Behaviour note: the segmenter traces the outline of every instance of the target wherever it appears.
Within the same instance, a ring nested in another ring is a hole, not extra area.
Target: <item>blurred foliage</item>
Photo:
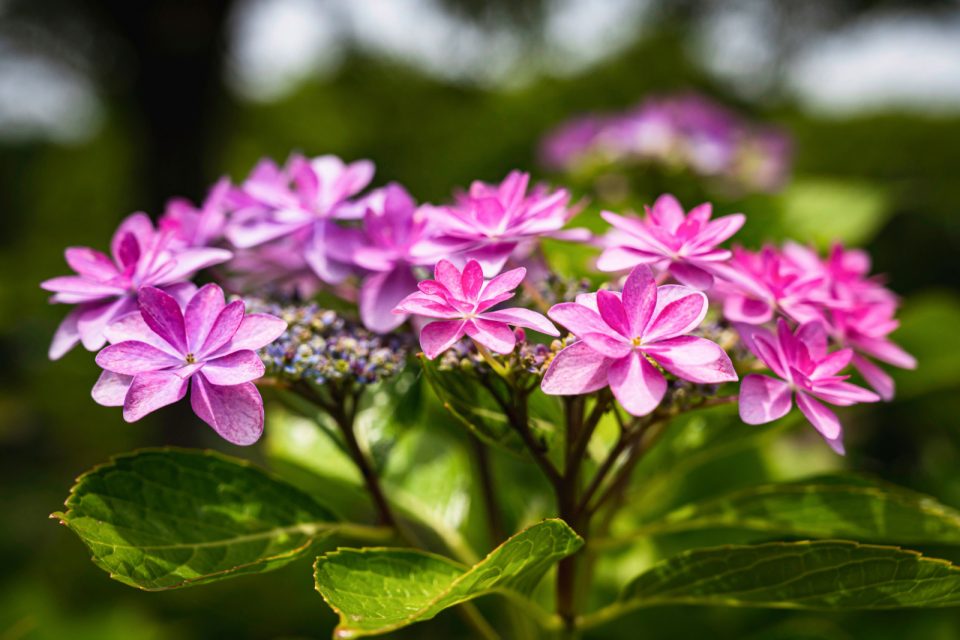
[[[786,103],[766,112],[732,98],[686,57],[681,17],[610,60],[575,77],[544,77],[520,88],[488,89],[443,83],[390,60],[354,55],[330,78],[305,84],[296,94],[273,104],[242,104],[218,89],[202,103],[215,125],[179,136],[180,155],[147,162],[161,132],[124,85],[110,87],[106,126],[92,141],[71,147],[27,142],[0,147],[0,413],[0,510],[7,515],[0,533],[0,638],[238,638],[327,637],[336,620],[312,590],[306,561],[268,575],[179,592],[146,595],[109,580],[89,562],[80,543],[46,517],[59,508],[75,475],[114,454],[144,446],[171,445],[225,447],[181,406],[126,426],[117,411],[91,403],[88,392],[97,375],[89,354],[78,349],[56,364],[45,359],[48,342],[66,309],[48,305],[36,283],[65,271],[61,249],[72,244],[104,248],[117,222],[130,211],[145,209],[156,216],[165,196],[203,197],[203,186],[225,173],[240,179],[263,154],[283,160],[292,150],[375,159],[379,182],[402,181],[420,200],[438,200],[473,179],[497,180],[513,167],[535,169],[536,142],[547,129],[579,111],[627,107],[649,92],[694,88],[788,127],[797,141],[796,177],[782,195],[739,198],[713,197],[681,176],[662,176],[642,189],[643,200],[622,205],[637,208],[666,188],[690,201],[712,197],[719,212],[742,210],[751,218],[742,239],[749,244],[790,235],[822,245],[838,237],[870,248],[876,268],[905,299],[898,340],[920,360],[917,372],[895,372],[900,394],[894,402],[848,413],[848,460],[828,459],[814,437],[798,432],[785,439],[759,437],[757,449],[722,451],[700,464],[651,506],[664,511],[677,502],[778,477],[826,471],[839,463],[935,496],[947,505],[960,506],[960,291],[960,180],[960,118],[886,115],[819,120]],[[960,638],[960,620],[954,610],[828,615],[822,614],[673,607],[641,611],[590,633],[595,638],[647,637],[689,639],[709,631],[715,638],[787,639],[807,638]],[[482,553],[490,544],[475,522],[476,490],[457,482],[470,443],[439,409],[428,410],[432,426],[442,425],[443,438],[433,441],[408,428],[393,443],[386,474],[413,496],[428,487],[446,493],[443,513],[421,515],[443,518]],[[336,473],[335,451],[310,424],[298,425],[294,442],[282,442],[291,433],[270,433],[266,445],[241,453],[255,457],[266,455],[288,478],[300,477],[292,452],[321,462],[343,489],[344,508],[364,509],[351,499],[352,473]],[[516,529],[548,509],[531,465],[499,453],[493,461],[497,476],[510,483],[507,527]],[[595,598],[610,598],[614,586],[647,565],[657,552],[690,546],[692,540],[656,540],[613,561]],[[728,420],[721,409],[682,431],[683,437],[721,444]],[[442,613],[430,628],[439,637],[455,637],[457,618]],[[697,442],[665,442],[681,465]],[[155,108],[194,97],[170,91]],[[179,163],[202,171],[182,183]],[[395,637],[423,637],[417,626]],[[675,463],[650,457],[649,465]],[[656,468],[636,470],[656,478]],[[596,201],[583,216],[596,216]]]

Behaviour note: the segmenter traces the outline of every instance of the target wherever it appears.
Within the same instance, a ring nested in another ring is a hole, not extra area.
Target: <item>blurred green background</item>
[[[904,299],[902,329],[893,337],[920,360],[917,372],[897,372],[897,401],[863,409],[847,420],[847,467],[866,471],[960,507],[960,172],[960,10],[956,2],[872,2],[864,0],[806,3],[586,0],[352,2],[316,0],[174,1],[2,0],[0,9],[0,427],[0,638],[248,638],[327,637],[335,619],[313,590],[308,568],[301,562],[274,573],[170,593],[142,594],[112,581],[90,563],[81,542],[46,517],[60,506],[75,476],[116,453],[143,446],[174,444],[230,449],[200,426],[185,407],[173,408],[130,426],[88,397],[97,373],[90,354],[78,349],[56,364],[46,360],[47,345],[66,308],[49,305],[37,282],[67,272],[61,252],[66,245],[105,247],[117,222],[136,209],[158,215],[169,196],[201,199],[207,186],[224,173],[240,180],[261,155],[282,160],[292,151],[372,158],[378,166],[376,184],[398,179],[420,200],[438,200],[473,179],[497,180],[514,167],[537,172],[536,147],[541,135],[566,118],[584,111],[626,108],[651,92],[697,90],[752,117],[785,126],[797,145],[793,178],[781,194],[717,201],[721,213],[739,209],[755,219],[743,232],[752,241],[788,235],[820,244],[836,237],[870,249],[877,270]],[[702,609],[656,609],[596,632],[601,637],[686,638],[706,632],[729,638],[960,638],[960,614],[952,610],[841,615]],[[416,626],[397,637],[424,637]],[[958,559],[956,551],[936,549],[934,554]],[[256,448],[233,455],[263,455]]]

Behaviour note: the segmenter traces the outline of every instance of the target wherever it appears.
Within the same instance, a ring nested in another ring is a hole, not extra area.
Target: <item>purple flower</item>
[[[51,302],[78,305],[67,316],[58,329],[49,350],[50,359],[58,359],[79,342],[90,351],[100,349],[106,342],[104,331],[111,322],[137,309],[137,290],[148,285],[163,288],[175,296],[189,295],[194,287],[186,281],[201,269],[230,260],[232,253],[223,249],[177,246],[170,231],[156,231],[147,214],[135,213],[124,220],[113,236],[110,257],[98,251],[84,247],[72,247],[65,250],[66,261],[77,275],[56,277],[42,282],[41,287],[54,293]]]
[[[97,354],[96,363],[105,370],[91,392],[94,400],[103,406],[123,406],[123,418],[129,423],[183,398],[192,379],[191,406],[196,414],[226,440],[237,445],[250,445],[262,434],[264,417],[262,398],[252,381],[264,375],[265,366],[255,351],[272,342],[285,331],[286,322],[267,314],[246,314],[243,301],[225,303],[223,291],[217,285],[209,284],[198,290],[182,310],[177,300],[158,288],[145,287],[139,292],[140,314],[131,314],[110,326],[107,331],[111,344]]]
[[[544,186],[537,186],[528,194],[529,174],[513,171],[498,185],[477,181],[472,184],[468,193],[460,195],[452,206],[424,208],[432,225],[432,236],[415,245],[413,252],[421,260],[461,253],[464,260],[475,260],[479,262],[486,276],[490,277],[500,272],[509,257],[518,247],[545,235],[570,239],[586,240],[590,234],[585,230],[560,231],[575,212],[568,207],[569,193],[562,189],[550,193]]]
[[[423,237],[427,227],[427,219],[417,208],[416,203],[404,188],[396,184],[391,184],[369,195],[365,202],[367,206],[363,224],[363,236],[353,254],[353,263],[371,273],[364,277],[358,301],[361,320],[367,329],[381,333],[389,332],[403,323],[409,316],[392,312],[409,293],[417,289],[417,280],[413,272],[413,265],[418,261],[412,253],[412,247]]]
[[[374,169],[372,162],[363,160],[347,164],[335,156],[327,155],[311,159],[294,155],[283,170],[270,161],[262,161],[231,198],[235,210],[225,233],[232,244],[241,249],[255,247],[284,238],[294,238],[307,263],[323,281],[333,284],[341,283],[351,272],[350,257],[357,233],[336,225],[335,220],[357,219],[363,216],[364,208],[348,200],[365,188],[373,177]]]
[[[739,400],[740,418],[748,424],[764,424],[784,416],[790,411],[794,392],[798,408],[835,451],[843,455],[842,427],[835,414],[817,400],[840,406],[848,406],[862,402],[874,402],[880,399],[876,394],[847,382],[849,376],[836,375],[849,364],[853,353],[851,349],[843,349],[828,353],[826,331],[820,322],[804,323],[793,334],[784,318],[778,318],[776,335],[768,330],[750,325],[738,325],[741,336],[747,346],[778,378],[755,374],[746,375],[741,385]]]
[[[732,214],[711,221],[712,207],[709,203],[699,205],[686,214],[678,201],[672,195],[666,194],[659,197],[652,208],[647,208],[647,218],[643,220],[625,217],[609,212],[601,214],[606,221],[615,227],[605,238],[605,249],[597,261],[598,268],[603,271],[618,271],[628,269],[640,264],[647,264],[662,271],[667,271],[683,284],[704,290],[711,288],[714,281],[711,271],[716,263],[728,260],[732,256],[730,251],[718,248],[719,244],[730,238],[743,224],[746,218],[741,214]]]
[[[561,303],[553,306],[548,315],[580,339],[558,353],[545,374],[541,386],[545,393],[553,395],[574,395],[590,393],[609,386],[620,404],[630,413],[637,416],[647,415],[659,405],[668,386],[662,373],[650,363],[651,359],[678,378],[701,384],[714,384],[738,379],[732,364],[722,347],[704,338],[687,335],[701,323],[707,311],[707,298],[702,292],[680,285],[657,286],[649,266],[639,264],[627,277],[622,294],[604,290],[578,296],[576,303]]]
[[[511,308],[489,311],[492,307],[512,297],[525,275],[525,268],[512,269],[485,282],[480,264],[475,260],[470,260],[461,272],[450,262],[442,259],[435,267],[435,279],[422,281],[418,285],[419,291],[409,295],[397,305],[397,312],[438,319],[424,326],[420,335],[420,344],[426,356],[431,360],[448,349],[465,335],[494,352],[504,354],[512,352],[516,344],[516,337],[510,326],[529,328],[554,337],[560,334],[542,314],[523,308]]]
[[[170,231],[173,236],[173,243],[186,247],[206,247],[220,240],[223,236],[226,220],[226,203],[231,187],[229,179],[223,177],[211,189],[203,203],[198,209],[190,201],[182,198],[174,198],[169,201],[158,225],[161,230]]]

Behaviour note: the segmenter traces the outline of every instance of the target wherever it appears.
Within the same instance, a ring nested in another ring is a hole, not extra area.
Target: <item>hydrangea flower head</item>
[[[629,218],[609,212],[602,212],[603,218],[615,228],[605,238],[605,249],[597,261],[598,268],[603,271],[617,271],[629,269],[639,264],[647,264],[661,271],[667,271],[683,284],[705,290],[713,285],[714,279],[711,273],[714,264],[728,260],[732,252],[717,247],[741,228],[745,220],[743,214],[734,214],[711,220],[712,206],[708,203],[702,204],[685,213],[679,202],[672,195],[666,194],[659,197],[644,219]]]
[[[798,408],[833,449],[843,454],[842,427],[835,414],[820,402],[841,406],[848,406],[862,402],[874,402],[880,399],[876,394],[845,381],[850,376],[838,375],[850,362],[853,354],[852,349],[842,349],[829,353],[827,347],[827,335],[822,323],[813,322],[800,325],[794,333],[783,318],[778,318],[776,333],[759,327],[739,325],[741,336],[748,347],[777,377],[755,374],[746,375],[741,385],[739,399],[740,418],[747,424],[764,424],[784,416],[790,411],[794,394]]]
[[[437,320],[424,326],[420,334],[420,343],[425,355],[431,360],[448,349],[464,336],[468,336],[480,345],[494,352],[504,354],[512,352],[516,344],[516,336],[509,326],[529,328],[548,335],[557,336],[560,332],[541,314],[522,308],[490,309],[514,296],[514,291],[522,282],[526,272],[524,268],[513,269],[488,280],[484,280],[482,268],[476,260],[469,261],[462,272],[449,261],[441,260],[435,267],[435,279],[421,281],[418,285],[419,291],[409,295],[397,305],[396,311]]]
[[[175,242],[173,233],[163,230],[157,231],[146,214],[135,213],[124,220],[113,236],[110,256],[87,247],[72,247],[65,250],[66,261],[77,274],[49,279],[41,283],[41,287],[53,293],[52,302],[78,305],[67,316],[58,329],[49,350],[50,359],[58,359],[80,341],[88,350],[97,350],[106,343],[105,330],[110,323],[137,309],[137,291],[144,286],[160,287],[179,297],[193,291],[193,285],[185,281],[201,269],[228,261],[232,253],[223,249],[200,247],[185,247]]]
[[[432,227],[432,236],[418,244],[413,251],[421,258],[439,257],[457,253],[463,254],[465,260],[476,260],[482,267],[485,275],[490,277],[500,272],[509,257],[520,244],[544,236],[586,238],[589,234],[581,230],[560,231],[575,212],[568,206],[569,194],[564,188],[551,192],[541,185],[529,190],[529,174],[513,170],[500,184],[490,184],[478,181],[473,183],[467,193],[460,194],[453,205],[427,209]]]
[[[576,395],[590,393],[609,386],[620,404],[630,413],[638,416],[647,415],[659,405],[667,389],[667,381],[651,360],[679,378],[697,383],[712,384],[736,380],[737,376],[728,355],[714,342],[688,334],[700,325],[707,311],[707,298],[701,291],[678,285],[657,286],[650,268],[641,264],[631,271],[621,293],[603,290],[578,296],[576,302],[555,304],[549,311],[549,317],[567,328],[579,340],[559,352],[546,371],[541,386],[545,393],[553,395]]]
[[[371,273],[364,277],[358,301],[360,315],[364,325],[372,331],[383,333],[393,330],[407,319],[407,315],[393,313],[394,308],[410,293],[417,289],[417,280],[413,272],[413,266],[417,261],[411,250],[425,235],[428,220],[405,189],[396,183],[374,192],[367,198],[361,238],[353,253],[353,263]]]
[[[799,323],[823,320],[821,299],[825,281],[824,274],[816,269],[812,271],[802,268],[772,246],[766,246],[759,252],[751,252],[739,247],[734,248],[732,258],[727,262],[714,265],[714,272],[720,277],[715,290],[723,300],[723,312],[728,321],[759,325],[770,321],[778,311]]]
[[[260,163],[233,195],[234,213],[226,231],[227,238],[238,248],[251,248],[284,238],[295,238],[306,261],[323,281],[334,284],[341,282],[351,271],[349,259],[355,234],[335,224],[333,220],[356,219],[363,216],[363,209],[349,199],[362,191],[373,178],[374,168],[371,162],[363,160],[348,164],[335,156],[328,155],[310,159],[294,155],[283,170],[268,161]]]
[[[130,423],[183,398],[192,381],[191,405],[195,413],[222,437],[235,445],[250,445],[262,434],[264,416],[261,396],[252,381],[264,375],[265,367],[256,351],[276,339],[287,327],[283,320],[267,314],[245,314],[244,303],[240,300],[226,304],[222,290],[217,285],[209,284],[198,290],[183,309],[174,297],[157,288],[145,286],[140,293],[140,314],[131,314],[110,326],[107,333],[112,343],[97,354],[96,362],[104,371],[91,393],[96,402],[105,406],[123,406],[123,418]]]

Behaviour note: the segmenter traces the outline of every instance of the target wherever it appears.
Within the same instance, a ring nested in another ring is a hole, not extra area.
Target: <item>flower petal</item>
[[[448,349],[461,338],[465,335],[464,320],[442,320],[429,323],[420,332],[420,345],[427,358],[432,360],[440,354]]]
[[[241,323],[229,343],[220,350],[223,354],[245,349],[257,350],[271,343],[284,333],[288,324],[282,319],[268,314],[256,313],[243,316]]]
[[[751,374],[745,377],[741,383],[739,397],[739,414],[743,422],[753,425],[769,423],[786,415],[792,407],[790,386],[784,381],[763,375]]]
[[[236,300],[223,307],[215,319],[201,347],[195,353],[196,357],[208,356],[220,351],[225,345],[230,344],[242,323],[244,319],[245,305],[242,300]]]
[[[187,349],[184,320],[180,306],[174,298],[160,289],[154,287],[146,286],[139,289],[138,296],[140,310],[144,320],[150,328],[180,353],[186,353]]]
[[[135,376],[125,397],[123,408],[123,419],[128,422],[133,422],[162,407],[175,403],[185,396],[190,379],[171,372],[152,371],[139,374]]]
[[[109,325],[125,315],[136,312],[137,307],[135,300],[131,297],[125,297],[100,304],[90,305],[83,305],[84,311],[78,316],[77,325],[80,338],[85,348],[92,351],[101,348],[106,342],[106,333]]]
[[[724,297],[723,312],[726,319],[732,322],[738,322],[757,325],[766,323],[773,318],[773,308],[767,302],[737,294],[731,294]]]
[[[612,329],[604,322],[599,313],[584,305],[577,303],[567,302],[554,305],[548,312],[548,316],[553,320],[564,327],[571,333],[579,337],[588,333],[604,333],[610,335],[615,335]]]
[[[265,372],[265,366],[257,354],[251,350],[241,350],[204,362],[202,369],[204,377],[214,385],[234,385],[255,380],[263,376]]]
[[[664,259],[661,255],[649,253],[638,250],[628,247],[615,246],[606,248],[597,259],[596,266],[598,270],[606,272],[612,272],[630,269],[640,264],[653,264]]]
[[[176,252],[173,257],[175,265],[163,274],[163,276],[153,284],[159,285],[168,284],[189,279],[196,273],[202,269],[229,261],[233,256],[232,252],[224,249],[203,247],[186,249]]]
[[[65,257],[69,266],[79,274],[95,280],[104,281],[118,276],[119,272],[116,266],[110,258],[101,252],[85,247],[70,247],[65,250]]]
[[[430,318],[449,319],[461,317],[462,313],[445,302],[439,302],[433,294],[425,294],[421,292],[415,292],[402,299],[394,308],[394,312],[406,313]]]
[[[223,386],[211,384],[202,373],[193,378],[193,387],[191,393],[191,406],[195,414],[215,430],[221,437],[235,445],[246,446],[254,443],[262,436],[264,420],[263,401],[255,385],[249,382],[237,385]]]
[[[895,384],[892,377],[877,365],[868,359],[858,354],[854,354],[852,361],[853,366],[857,369],[866,381],[879,395],[885,401],[889,401],[893,399],[895,391]]]
[[[621,337],[615,337],[601,333],[587,333],[579,337],[591,348],[606,357],[616,359],[623,358],[630,354],[632,350],[632,345]]]
[[[677,199],[672,194],[662,194],[655,202],[649,213],[650,218],[659,226],[663,227],[668,231],[672,233],[676,232],[677,228],[685,221],[685,214],[683,208]]]
[[[630,322],[623,304],[619,296],[607,290],[599,290],[596,299],[600,316],[610,329],[624,337],[633,337],[630,331]],[[609,329],[600,333],[610,333]]]
[[[659,288],[655,310],[642,334],[644,342],[654,342],[686,334],[695,328],[701,323],[707,312],[708,304],[706,296],[703,292],[687,287],[669,285]]]
[[[103,406],[111,407],[124,405],[126,396],[134,377],[115,373],[105,370],[101,374],[91,391],[91,395],[95,402]]]
[[[608,377],[611,390],[618,401],[629,414],[636,416],[644,416],[653,411],[660,403],[666,391],[666,382],[662,374],[639,353],[633,352],[627,357],[614,361],[610,368]]]
[[[506,323],[516,327],[530,328],[544,334],[552,336],[559,336],[559,332],[553,324],[545,317],[541,314],[531,310],[523,308],[510,308],[484,313],[479,318],[496,322]]]
[[[681,336],[657,342],[642,349],[667,370],[682,379],[701,384],[715,384],[737,380],[738,376],[728,355],[718,344],[704,338],[693,336]]]
[[[670,274],[679,282],[684,285],[700,290],[708,290],[714,285],[714,278],[710,273],[695,265],[687,262],[672,262],[669,268]]]
[[[104,369],[126,375],[134,375],[145,372],[163,370],[183,364],[183,362],[170,354],[146,343],[137,341],[125,341],[116,344],[110,345],[99,352],[95,358],[97,365]]]
[[[358,301],[361,320],[366,328],[374,332],[383,333],[389,332],[401,325],[406,319],[405,315],[392,313],[411,291],[416,291],[417,282],[408,265],[401,264],[393,270],[369,275],[363,280]]]
[[[544,375],[541,385],[542,391],[549,395],[579,395],[593,392],[608,386],[608,373],[612,360],[595,351],[583,342],[577,342],[560,351],[553,359]]]
[[[82,305],[70,311],[58,327],[48,350],[48,356],[50,360],[58,360],[75,346],[80,340],[80,336],[78,330],[78,319],[85,310]]]
[[[218,317],[226,305],[222,288],[212,283],[204,286],[192,297],[186,306],[184,318],[188,349],[194,353],[199,352]]]
[[[463,292],[464,299],[470,301],[474,301],[478,299],[482,287],[484,283],[484,274],[479,262],[475,260],[469,260],[464,268],[461,277],[461,288]]]
[[[797,392],[797,404],[800,410],[832,448],[838,453],[844,455],[842,440],[842,427],[835,414],[813,398],[802,392]]]
[[[520,267],[500,274],[494,277],[486,283],[481,293],[481,299],[484,300],[490,299],[505,293],[511,292],[517,288],[523,280],[526,274],[526,268]]]
[[[435,280],[444,286],[455,299],[464,299],[461,283],[462,272],[448,260],[442,259],[435,265]]]
[[[626,314],[628,333],[628,337],[637,337],[643,335],[645,329],[657,306],[658,296],[658,289],[651,269],[643,264],[634,268],[626,279],[621,295],[622,305]]]
[[[479,317],[465,323],[463,328],[466,334],[474,340],[484,346],[497,353],[506,354],[512,352],[516,344],[516,336],[507,324],[483,319]]]

